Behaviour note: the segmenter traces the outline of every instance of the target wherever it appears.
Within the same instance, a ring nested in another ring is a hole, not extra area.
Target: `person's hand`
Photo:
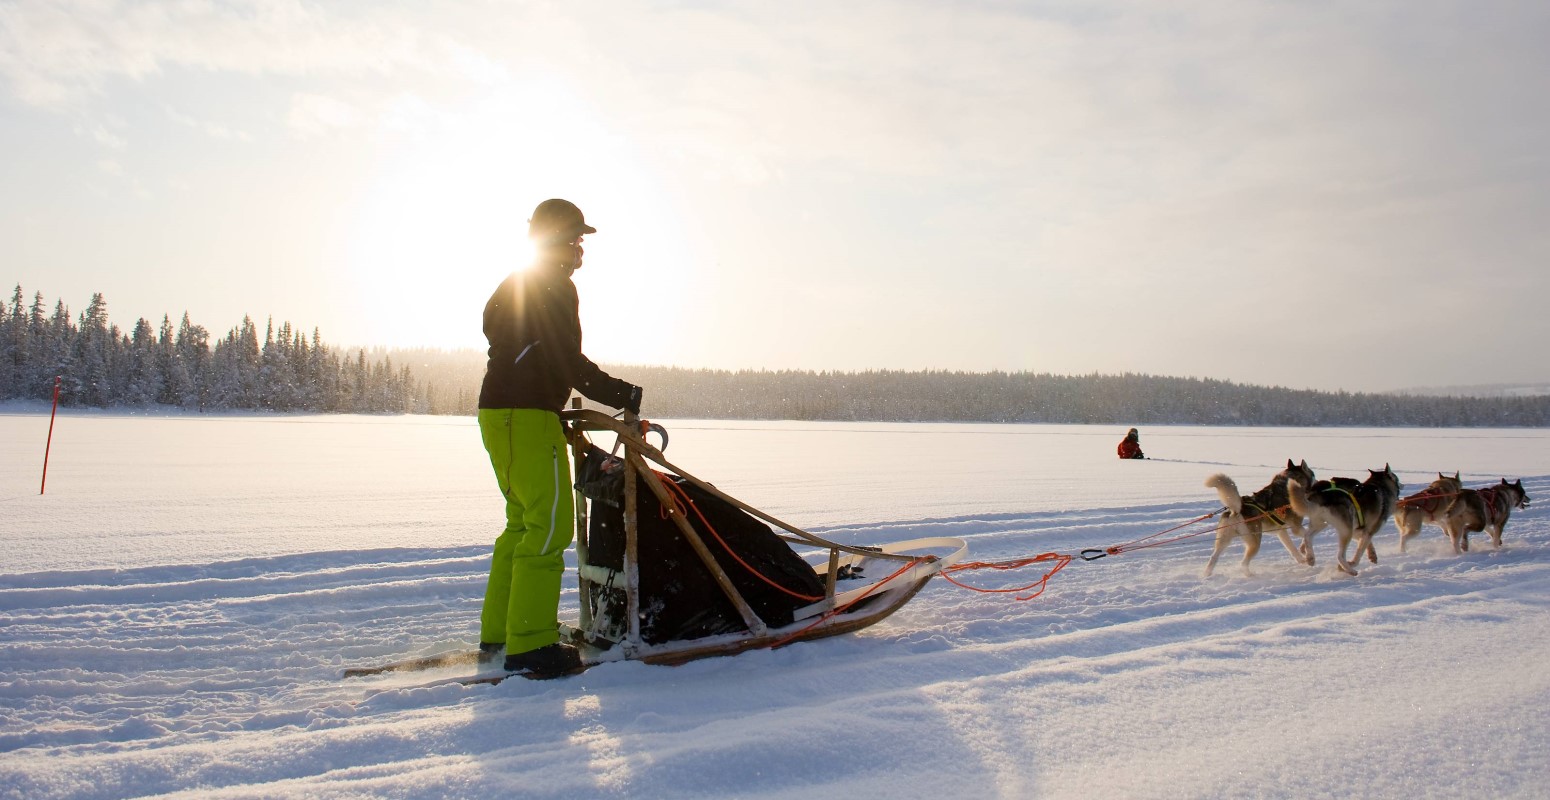
[[[643,388],[639,386],[632,386],[624,403],[623,408],[632,414],[639,415],[643,394]]]

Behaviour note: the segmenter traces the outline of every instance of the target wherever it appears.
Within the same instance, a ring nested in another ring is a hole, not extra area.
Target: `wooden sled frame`
[[[881,621],[909,601],[934,576],[964,558],[968,546],[962,539],[943,537],[909,540],[872,548],[835,543],[779,520],[732,497],[669,462],[662,451],[645,440],[639,421],[628,414],[623,421],[594,410],[573,409],[561,413],[579,470],[581,454],[590,446],[586,433],[607,431],[617,436],[624,464],[624,519],[625,547],[623,571],[614,576],[589,566],[587,547],[588,521],[586,498],[576,494],[576,547],[581,610],[578,628],[562,629],[562,636],[582,645],[589,661],[638,660],[654,664],[676,664],[704,657],[727,655],[852,632]],[[828,551],[823,599],[795,611],[795,623],[772,630],[743,598],[650,463],[657,464],[699,488],[785,532],[783,540]],[[637,493],[643,484],[659,501],[744,622],[748,631],[689,640],[648,644],[641,639],[638,552]],[[596,630],[591,611],[592,585],[604,584],[625,590],[628,628],[617,641]],[[847,592],[837,591],[841,570],[868,559],[896,563],[897,571],[880,581]],[[950,549],[947,555],[911,553],[926,550]]]

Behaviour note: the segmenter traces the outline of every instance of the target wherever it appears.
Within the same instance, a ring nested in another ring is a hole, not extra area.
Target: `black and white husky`
[[[1397,505],[1403,485],[1387,464],[1382,471],[1369,470],[1369,478],[1355,484],[1348,480],[1320,481],[1310,486],[1295,479],[1288,482],[1288,497],[1293,511],[1308,518],[1308,525],[1315,529],[1328,525],[1336,530],[1338,536],[1337,567],[1352,576],[1357,574],[1354,563],[1346,558],[1348,547],[1355,539],[1357,556],[1369,549],[1372,537],[1392,515]]]
[[[1305,460],[1296,465],[1288,458],[1286,468],[1274,476],[1270,483],[1250,496],[1240,495],[1236,484],[1231,477],[1220,473],[1209,476],[1204,485],[1216,490],[1226,510],[1217,529],[1213,550],[1204,571],[1206,578],[1211,575],[1220,556],[1232,540],[1242,538],[1244,547],[1242,566],[1245,575],[1251,575],[1249,564],[1258,552],[1264,532],[1275,532],[1286,549],[1299,564],[1311,563],[1311,529],[1303,528],[1302,517],[1290,508],[1287,488],[1289,480],[1295,479],[1306,485],[1312,484],[1315,475]],[[1300,549],[1292,543],[1288,529],[1295,531],[1304,540]]]

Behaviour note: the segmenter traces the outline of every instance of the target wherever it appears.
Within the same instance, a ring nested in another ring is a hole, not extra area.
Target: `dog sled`
[[[580,604],[578,623],[561,625],[561,638],[578,647],[585,667],[609,661],[634,660],[666,666],[853,632],[882,621],[906,604],[934,577],[964,559],[968,544],[960,538],[936,537],[866,545],[841,544],[812,534],[741,502],[669,462],[664,455],[668,437],[663,427],[637,420],[621,421],[596,411],[575,409],[561,413],[573,454],[576,483],[575,546]],[[345,678],[478,665],[479,651],[461,650],[343,670]],[[501,682],[510,674],[499,671],[435,682],[470,685]],[[616,444],[610,453],[591,443],[590,434],[611,434]],[[663,447],[652,446],[645,436],[653,431],[661,435]]]
[[[581,611],[576,626],[562,626],[562,636],[580,647],[588,664],[623,659],[668,665],[854,632],[883,620],[907,603],[934,577],[966,556],[967,542],[953,537],[922,538],[875,545],[842,544],[820,537],[745,504],[666,460],[667,432],[658,426],[579,409],[562,413],[574,453],[577,490],[575,548]],[[616,444],[611,453],[591,443],[590,434],[612,434]],[[654,447],[646,437],[653,430],[662,437],[662,448]]]

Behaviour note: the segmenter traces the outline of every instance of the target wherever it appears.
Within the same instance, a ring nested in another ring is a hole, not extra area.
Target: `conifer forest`
[[[831,421],[1077,423],[1126,425],[1159,424],[1302,426],[1550,427],[1550,393],[1482,397],[1338,392],[1238,384],[1223,380],[1128,374],[1059,375],[1034,372],[729,370],[604,364],[609,373],[646,387],[643,415],[665,418],[773,419]],[[248,317],[217,338],[184,313],[176,326],[167,315],[157,325],[141,317],[127,333],[109,319],[106,299],[95,293],[84,310],[74,316],[61,300],[48,307],[40,291],[29,300],[18,285],[7,302],[0,300],[0,400],[50,400],[58,376],[61,406],[112,408],[174,407],[191,411],[264,410],[282,412],[473,414],[486,359],[482,350],[380,349],[342,351],[324,342],[316,327],[307,335],[287,322],[259,327]]]

